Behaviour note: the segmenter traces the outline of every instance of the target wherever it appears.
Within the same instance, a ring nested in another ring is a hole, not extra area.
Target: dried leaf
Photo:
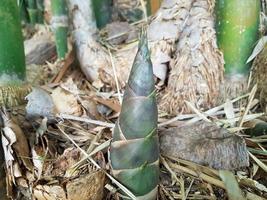
[[[266,172],[267,172],[267,165],[265,164],[260,160],[252,154],[249,152],[249,154],[251,157],[259,166],[260,167]]]
[[[81,107],[78,102],[77,97],[77,96],[64,89],[60,87],[56,87],[58,88],[54,89],[51,95],[51,97],[56,108],[59,113],[69,114],[79,116],[82,114],[82,110]]]
[[[70,182],[66,185],[68,200],[95,200],[102,200],[103,198],[103,194],[105,179],[105,175],[102,171],[98,171],[91,174],[88,174],[84,176],[81,176],[74,180]],[[82,186],[87,186],[85,187]]]
[[[245,141],[240,137],[236,135],[229,133],[226,129],[220,128],[214,124],[206,122],[200,122],[191,125],[172,128],[165,130],[160,133],[160,145],[161,153],[168,156],[187,160],[203,165],[207,165],[213,168],[220,169],[234,169],[247,166],[249,165],[249,159],[246,147]]]
[[[117,100],[113,99],[107,99],[99,98],[95,98],[96,101],[110,108],[114,111],[118,113],[120,112],[121,108],[120,104]]]
[[[4,123],[3,133],[4,132],[6,138],[10,143],[10,148],[9,150],[12,155],[16,155],[17,159],[21,160],[26,168],[30,171],[32,171],[33,167],[33,166],[30,160],[30,152],[28,142],[26,137],[21,128],[10,118],[6,112],[4,114],[2,111],[1,115]]]
[[[38,155],[34,148],[32,148],[32,149],[31,153],[32,151],[33,164],[37,172],[37,176],[39,180],[41,176],[43,171],[43,158],[42,160],[41,156]]]
[[[267,36],[264,36],[260,39],[259,40],[252,53],[250,57],[248,58],[247,63],[251,62],[264,48],[267,41]]]
[[[45,34],[35,37],[30,38],[32,39],[27,40],[24,42],[26,59],[26,64],[28,65],[35,64],[40,65],[45,64],[46,61],[50,61],[52,58],[56,56],[56,48],[55,44],[52,40],[51,34],[50,32],[46,32]]]
[[[102,200],[105,180],[105,175],[103,171],[97,171],[89,174],[83,175],[82,175],[74,179],[70,180],[66,183],[66,187],[65,189],[61,186],[56,184],[50,185],[38,185],[33,189],[33,193],[34,197],[38,200],[93,200]]]
[[[35,119],[41,117],[46,117],[49,119],[54,119],[56,114],[57,114],[57,111],[52,98],[51,98],[50,94],[43,89],[39,88],[33,88],[33,90],[26,98],[28,101],[26,108],[26,114],[27,118],[31,119]]]
[[[79,150],[74,148],[67,148],[66,150],[65,148],[63,155],[59,156],[55,162],[53,164],[53,169],[51,172],[52,175],[55,176],[63,176],[69,168],[79,161],[81,157]]]
[[[233,104],[229,99],[227,99],[225,104],[224,105],[224,109],[227,119],[230,119],[231,120],[235,118],[235,114]],[[234,127],[235,123],[236,122],[231,122],[231,126]]]
[[[68,78],[66,81],[66,82],[61,83],[60,86],[62,88],[70,93],[71,93],[76,96],[77,94],[77,97],[80,93],[80,92],[76,84],[74,83],[72,78]]]
[[[106,26],[108,37],[109,42],[114,45],[116,45],[120,44],[124,42],[128,39],[129,32],[131,31],[131,27],[128,22],[112,22]]]
[[[7,168],[12,167],[12,164],[15,159],[14,159],[12,146],[16,141],[16,136],[14,132],[13,132],[11,128],[7,127],[5,127],[4,129],[3,127],[2,142],[3,148],[5,156],[5,160]]]
[[[36,199],[37,200],[69,200],[66,197],[65,191],[64,190],[61,186],[55,185],[38,185],[34,188],[33,193],[33,194]]]

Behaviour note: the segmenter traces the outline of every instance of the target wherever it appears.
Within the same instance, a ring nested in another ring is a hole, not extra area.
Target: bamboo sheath
[[[138,199],[142,199],[151,200],[156,199],[157,193],[157,186],[159,178],[159,148],[157,130],[157,120],[158,116],[155,89],[153,75],[152,65],[146,39],[143,35],[139,44],[139,49],[134,62],[126,88],[122,105],[121,113],[114,129],[113,137],[113,141],[111,144],[110,157],[113,175],[124,185],[134,193]]]

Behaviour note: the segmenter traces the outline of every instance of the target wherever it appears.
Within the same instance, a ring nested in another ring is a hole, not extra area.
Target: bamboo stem
[[[258,36],[260,13],[260,0],[217,0],[216,3],[216,20],[217,32],[218,44],[224,55],[225,63],[225,70],[226,74],[247,74],[249,70],[251,63],[247,64],[247,60],[250,55],[257,40]]]
[[[37,7],[36,0],[27,0],[27,7],[29,15],[31,25],[32,24],[36,24],[38,21],[38,12]]]
[[[43,24],[44,20],[44,0],[36,0],[38,15],[38,23]]]
[[[24,0],[20,0],[19,3],[19,7],[21,20],[25,23],[26,23],[30,22],[29,15],[27,9],[26,1]]]
[[[98,28],[102,28],[111,21],[112,9],[112,0],[93,0],[93,6],[95,14],[97,26]]]
[[[26,71],[25,66],[25,59],[22,33],[18,6],[16,0],[2,0],[0,6],[0,38],[0,85],[2,85],[11,82],[20,80],[24,80]]]
[[[53,0],[51,1],[52,9],[52,16],[53,14],[51,25],[52,23],[52,27],[55,37],[57,50],[58,58],[63,59],[64,59],[66,54],[68,51],[67,43],[68,25],[68,16],[67,9],[66,0]]]

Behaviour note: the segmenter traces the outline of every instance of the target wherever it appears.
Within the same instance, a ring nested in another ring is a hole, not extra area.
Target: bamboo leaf
[[[228,196],[230,200],[238,200],[245,199],[242,194],[237,181],[235,178],[235,177],[232,172],[224,170],[220,170],[219,173],[220,178],[221,178],[225,185]]]
[[[251,55],[248,59],[246,63],[249,63],[250,62],[262,51],[266,44],[267,40],[267,36],[264,36],[260,39],[259,40],[253,51]]]

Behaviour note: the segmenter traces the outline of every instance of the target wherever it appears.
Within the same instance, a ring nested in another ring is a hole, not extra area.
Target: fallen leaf
[[[43,158],[42,160],[41,156],[38,155],[34,148],[32,148],[32,149],[31,153],[32,151],[33,164],[37,172],[37,176],[39,180],[41,176],[43,171]]]
[[[64,190],[61,186],[57,185],[38,185],[34,188],[33,193],[33,194],[36,199],[37,200],[69,200],[66,198],[66,194]]]
[[[68,200],[78,200],[76,199],[83,200],[102,200],[105,180],[105,175],[103,171],[98,171],[93,173],[82,176],[70,182],[66,185]]]
[[[267,36],[263,36],[258,42],[253,51],[250,57],[248,58],[246,63],[248,63],[252,61],[263,49],[267,41]]]
[[[114,45],[116,45],[120,44],[128,39],[129,32],[131,31],[131,28],[128,22],[112,22],[106,26],[108,37],[109,42]]]
[[[80,104],[78,103],[76,95],[75,95],[64,89],[60,87],[56,87],[58,88],[54,89],[51,95],[52,98],[55,106],[58,112],[60,113],[69,114],[77,116],[79,116],[82,114],[82,110]]]
[[[229,132],[225,129],[219,127],[212,123],[206,122],[199,122],[194,124],[188,125],[183,125],[178,127],[172,128],[167,129],[160,132],[160,148],[162,154],[168,156],[188,160],[202,165],[206,165],[213,168],[220,169],[234,169],[249,166],[249,159],[247,150],[245,142],[242,138]]]
[[[28,95],[27,94],[26,98],[28,101],[26,108],[26,117],[29,119],[35,119],[41,117],[46,117],[49,119],[55,119],[56,114],[58,113],[56,109],[55,105],[52,98],[51,98],[50,94],[43,89],[35,87],[32,92]]]
[[[20,171],[20,167],[17,162],[21,160],[24,165],[24,167],[30,171],[32,171],[33,167],[33,166],[30,160],[30,152],[28,142],[26,137],[21,128],[9,117],[7,112],[4,110],[5,111],[1,111],[1,116],[3,121],[4,129],[3,127],[2,141],[5,142],[5,146],[3,145],[6,158],[5,157],[6,161],[7,168],[9,165],[12,169],[11,170],[14,176],[18,177],[22,176],[22,172]],[[12,164],[15,159],[19,159],[13,164]],[[10,162],[10,166],[8,162],[8,160]]]
[[[96,97],[95,99],[97,102],[102,104],[110,108],[114,111],[118,113],[119,113],[121,109],[120,102],[119,104],[118,100],[112,99],[106,99],[98,98]]]

